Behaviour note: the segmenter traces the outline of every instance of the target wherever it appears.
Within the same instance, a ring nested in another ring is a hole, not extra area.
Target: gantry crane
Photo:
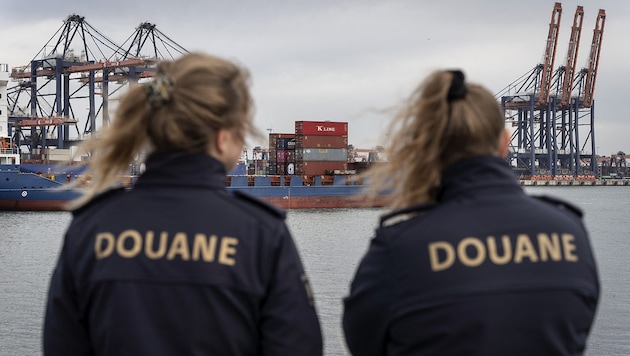
[[[509,159],[519,175],[556,175],[563,174],[572,175],[591,174],[596,168],[593,127],[593,110],[587,114],[581,109],[585,108],[587,96],[586,89],[591,88],[590,95],[591,105],[603,30],[602,9],[597,21],[591,53],[593,60],[589,60],[591,71],[587,69],[576,73],[576,63],[578,55],[584,11],[583,6],[578,6],[575,13],[569,44],[566,64],[557,69],[550,75],[548,63],[554,63],[555,49],[562,9],[560,3],[555,3],[552,15],[544,58],[544,63],[538,65],[530,72],[511,84],[498,94],[506,119],[513,129]],[[572,96],[575,87],[584,88],[582,96]],[[591,154],[584,151],[587,141],[591,142]],[[584,166],[589,160],[591,164],[590,169]],[[580,142],[580,137],[587,137],[584,142]],[[592,84],[588,82],[587,78],[592,78]],[[591,120],[584,120],[588,116]]]
[[[605,19],[605,11],[600,9],[597,17],[590,51],[586,67],[579,70],[574,66],[573,74],[571,83],[563,83],[570,89],[563,93],[558,110],[556,122],[557,146],[562,154],[557,157],[562,173],[568,173],[572,175],[591,174],[597,171],[597,164],[594,119],[595,115],[594,108],[594,90]]]
[[[142,33],[153,38],[151,42],[136,42],[132,51],[125,49],[108,38],[86,21],[84,17],[74,14],[66,18],[62,26],[27,66],[12,68],[11,78],[19,83],[8,90],[9,119],[15,132],[11,133],[18,146],[26,145],[30,152],[49,147],[66,148],[97,130],[97,118],[101,118],[103,126],[109,122],[109,97],[126,86],[129,82],[153,76],[155,63],[163,58],[173,59],[172,53],[182,54],[188,52],[157,30],[155,25],[144,23],[133,33]],[[79,131],[78,124],[86,113],[83,130]],[[70,130],[73,126],[76,130],[75,137],[71,137]],[[25,127],[30,127],[30,133],[23,131]],[[162,54],[168,54],[172,57],[158,57]],[[167,50],[158,49],[161,43]],[[155,32],[159,36],[151,36]]]
[[[551,175],[575,173],[573,156],[578,150],[574,144],[574,132],[576,127],[571,119],[573,85],[575,76],[577,59],[579,51],[584,11],[582,6],[578,6],[575,13],[568,47],[566,65],[559,67],[557,71],[556,94],[558,99],[554,110],[556,114],[552,123],[546,127],[552,148],[549,152],[545,166],[550,168]]]

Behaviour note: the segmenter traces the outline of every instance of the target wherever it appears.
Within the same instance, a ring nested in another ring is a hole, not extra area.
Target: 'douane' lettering
[[[559,241],[559,237],[557,233],[552,233],[551,236],[547,234],[541,233],[538,236],[538,243],[540,251],[540,257],[541,261],[546,261],[550,259],[553,261],[560,261],[562,258],[561,249]]]
[[[197,261],[201,258],[207,262],[213,262],[215,254],[217,238],[217,236],[212,234],[208,240],[204,234],[199,234],[198,232],[195,236],[193,247],[193,260]]]
[[[186,233],[176,233],[171,244],[169,251],[166,258],[169,260],[173,260],[178,256],[183,260],[189,260],[190,256],[188,247],[188,243]]]
[[[555,261],[578,262],[576,251],[575,238],[572,234],[544,233],[539,233],[534,240],[538,243],[534,245],[534,241],[528,234],[519,234],[513,240],[507,235],[502,236],[500,246],[494,236],[488,236],[485,240],[475,237],[466,237],[454,246],[451,242],[443,241],[435,241],[428,244],[428,254],[431,270],[435,272],[446,270],[451,267],[458,261],[465,267],[476,267],[486,262],[496,265],[505,265],[509,263],[519,264],[524,262],[535,263],[539,262]]]
[[[215,260],[221,265],[234,266],[236,261],[238,238],[234,237],[212,235],[208,236],[202,233],[196,233],[190,244],[186,232],[177,232],[170,237],[168,232],[162,231],[157,239],[154,231],[146,231],[144,235],[135,230],[131,229],[122,232],[117,236],[109,232],[96,233],[94,249],[96,259],[103,259],[116,255],[128,259],[135,258],[142,254],[152,260],[164,259],[172,260],[214,262]]]
[[[532,262],[538,262],[538,257],[536,253],[535,249],[528,235],[521,234],[517,236],[517,240],[514,255],[514,263],[521,263],[524,258],[528,258]]]
[[[125,230],[118,237],[116,245],[116,249],[119,255],[126,258],[132,258],[136,256],[140,251],[142,247],[142,238],[139,232],[132,230]],[[127,249],[125,242],[130,239],[131,245]]]
[[[502,265],[507,263],[511,260],[512,256],[511,241],[509,236],[503,236],[501,240],[502,244],[503,256],[499,255],[497,245],[494,237],[491,236],[487,238],[487,242],[489,255],[491,262],[498,265]]]
[[[148,258],[153,259],[158,259],[163,258],[166,253],[168,233],[162,231],[160,234],[159,244],[156,250],[153,249],[154,245],[153,239],[154,237],[154,231],[148,231],[145,235],[145,254]]]
[[[235,260],[231,257],[236,253],[236,246],[238,243],[238,239],[231,237],[223,237],[219,254],[219,263],[231,266],[235,264]]]

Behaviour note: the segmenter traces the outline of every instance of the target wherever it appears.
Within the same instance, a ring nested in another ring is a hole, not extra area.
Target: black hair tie
[[[449,102],[455,100],[465,98],[467,91],[466,87],[464,83],[465,77],[462,71],[458,70],[452,70],[448,71],[453,75],[451,84],[448,92],[447,99]]]

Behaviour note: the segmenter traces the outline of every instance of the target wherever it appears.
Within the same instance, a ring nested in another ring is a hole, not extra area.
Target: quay
[[[606,179],[584,180],[524,180],[519,180],[521,186],[630,186],[630,179]]]

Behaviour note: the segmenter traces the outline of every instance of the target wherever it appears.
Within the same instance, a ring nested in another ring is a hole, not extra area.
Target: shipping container
[[[296,134],[292,133],[270,133],[269,136],[269,148],[280,148],[278,147],[279,143],[279,139],[285,146],[285,147],[279,149],[287,149],[286,146],[286,141],[283,140],[286,139],[294,139]]]
[[[348,150],[345,148],[334,148],[329,149],[313,148],[304,148],[295,150],[296,161],[325,161],[348,162]]]
[[[275,147],[279,150],[294,150],[295,148],[295,139],[294,137],[292,138],[278,138]]]
[[[336,136],[314,135],[296,135],[295,140],[295,149],[306,148],[347,148],[348,144],[348,136]]]
[[[296,163],[294,162],[287,162],[285,167],[286,167],[284,174],[288,175],[292,175],[296,174]]]
[[[288,150],[277,150],[276,157],[276,162],[279,163],[286,163],[287,161],[287,156]]]
[[[279,161],[276,165],[276,170],[274,174],[281,175],[291,175],[295,174],[295,167],[296,163],[292,161],[292,162],[279,163]]]
[[[346,122],[315,121],[295,121],[295,135],[315,135],[338,136],[348,136],[348,123]]]
[[[273,162],[290,162],[295,161],[296,153],[295,155],[295,150],[283,150],[271,149],[270,152],[270,161]]]
[[[277,170],[277,163],[275,162],[270,161],[268,164],[268,174],[273,175],[280,174]]]
[[[296,162],[295,167],[295,174],[300,175],[325,175],[330,173],[336,170],[347,170],[348,165],[347,162],[336,162],[318,161],[320,162],[312,161],[308,161],[306,162]]]

